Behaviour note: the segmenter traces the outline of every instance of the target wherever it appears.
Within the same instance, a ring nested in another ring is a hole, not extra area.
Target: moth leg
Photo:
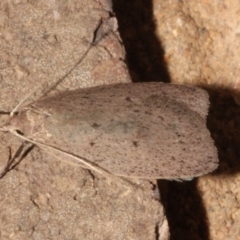
[[[100,174],[109,179],[113,179],[116,181],[123,182],[125,186],[129,189],[135,190],[139,189],[139,185],[134,183],[129,179],[127,179],[124,177],[115,175],[105,169],[101,167],[82,157],[73,155],[74,154],[69,153],[55,147],[29,139],[18,133],[18,131],[14,129],[9,130],[15,135],[22,139],[26,142],[31,143],[33,146],[36,145],[43,149],[48,153],[51,155],[49,150],[52,150],[57,152],[64,156],[64,155],[69,158],[71,158],[72,161],[77,163],[82,166],[86,166],[83,168],[87,168],[89,170],[94,171]],[[62,161],[64,159],[58,158]],[[54,156],[56,157],[55,153]]]
[[[14,155],[13,157],[12,154],[10,146],[9,148],[9,158],[6,166],[0,174],[0,179],[2,179],[7,173],[13,169],[18,165],[19,165],[22,160],[27,156],[29,152],[33,149],[34,145],[32,144],[25,149],[24,150],[25,146],[30,145],[25,140],[20,146]]]

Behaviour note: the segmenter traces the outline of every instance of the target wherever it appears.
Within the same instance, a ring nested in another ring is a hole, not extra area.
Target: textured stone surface
[[[167,223],[164,219],[163,209],[158,200],[154,199],[153,185],[149,182],[136,180],[132,186],[121,180],[106,178],[77,167],[58,161],[36,147],[25,157],[19,165],[5,175],[0,181],[0,236],[1,240],[40,239],[150,239],[156,240],[156,236],[168,236]],[[38,85],[38,90],[26,103],[39,97],[51,86],[58,82],[52,91],[56,91],[119,82],[131,82],[124,62],[125,52],[117,32],[106,37],[96,46],[92,48],[80,65],[77,64],[88,48],[94,37],[94,33],[102,19],[108,18],[109,5],[103,1],[0,1],[0,25],[1,29],[0,48],[0,83],[1,87],[0,106],[0,111],[10,111],[30,92]],[[21,142],[10,134],[0,133],[1,143],[0,149],[1,155],[0,168],[3,169],[9,157],[9,145],[14,155]],[[6,120],[7,116],[1,115],[1,124]],[[163,225],[165,235],[160,230]]]
[[[239,224],[240,218],[238,214],[239,202],[238,186],[240,177],[239,151],[240,141],[239,107],[228,92],[239,92],[239,50],[239,13],[240,5],[238,0],[224,1],[210,1],[206,0],[200,1],[177,1],[173,0],[165,1],[117,1],[115,4],[121,35],[127,51],[127,58],[129,62],[131,78],[135,81],[159,81],[174,82],[204,86],[211,90],[211,108],[208,120],[208,125],[214,139],[219,152],[220,164],[219,170],[213,174],[194,181],[181,183],[160,181],[159,184],[170,227],[171,240],[188,239],[200,240],[239,239]],[[236,94],[234,99],[239,101]]]
[[[211,91],[211,107],[208,124],[216,143],[219,152],[220,164],[218,171],[211,176],[200,178],[194,187],[198,192],[200,198],[196,198],[197,203],[194,207],[193,200],[188,206],[189,199],[186,194],[183,198],[186,204],[183,208],[188,209],[192,207],[199,217],[194,217],[190,214],[186,220],[187,224],[182,227],[183,218],[174,224],[174,227],[170,227],[175,233],[176,239],[181,239],[180,236],[184,239],[225,239],[239,239],[239,229],[240,217],[238,209],[240,208],[239,187],[240,176],[239,173],[240,166],[239,161],[239,146],[240,141],[239,134],[240,127],[239,116],[239,108],[227,92],[230,91],[235,98],[235,100],[239,102],[238,92],[240,91],[239,78],[240,69],[239,64],[240,49],[239,46],[239,20],[240,2],[235,0],[229,1],[162,1],[156,0],[153,4],[153,13],[156,20],[156,31],[162,43],[165,53],[164,58],[166,61],[172,82],[204,86],[215,91]],[[179,188],[184,192],[188,192],[180,185],[178,190],[180,195]],[[189,193],[194,189],[187,185]],[[172,191],[177,191],[173,186]],[[198,219],[202,217],[202,222]],[[176,211],[172,214],[176,215]]]
[[[170,81],[206,86],[210,88],[229,89],[237,93],[239,86],[239,28],[238,24],[239,4],[238,0],[224,1],[137,1],[118,1],[113,4],[117,16],[130,70],[133,81]],[[45,83],[43,91],[48,88],[46,83],[50,84],[60,79],[79,59],[88,47],[101,17],[106,18],[111,5],[108,0],[101,0],[98,5],[80,2],[63,3],[59,5],[55,2],[14,1],[10,4],[6,1],[1,1],[0,25],[1,29],[1,79],[0,110],[10,110],[38,83]],[[211,99],[212,107],[209,118],[209,127],[216,142],[220,159],[220,168],[215,174],[201,178],[197,181],[178,183],[161,182],[160,190],[167,203],[165,206],[170,225],[171,239],[205,239],[239,239],[239,229],[239,165],[239,108],[229,95],[214,92]],[[41,220],[47,221],[65,215],[67,211],[71,217],[71,210],[67,210],[74,198],[70,198],[69,204],[55,205],[53,216],[48,214],[48,208],[52,209],[49,199],[58,200],[67,202],[63,196],[74,196],[76,190],[71,190],[71,184],[83,185],[86,172],[53,160],[47,161],[44,153],[34,149],[36,157],[30,155],[18,166],[17,171],[11,171],[1,182],[1,204],[4,214],[2,220],[5,224],[5,239],[25,239],[29,229],[42,229],[51,240],[54,233],[60,240],[60,225],[56,224],[51,231],[36,223],[40,218],[36,208],[42,206]],[[127,73],[124,64],[119,59],[124,58],[124,51],[116,36],[111,35],[88,54],[88,58],[78,67],[57,88],[68,89],[128,80],[124,80]],[[8,156],[8,146],[20,146],[11,135],[1,135],[1,150],[2,154],[1,165],[3,167]],[[87,177],[86,184],[87,197],[94,195],[90,191],[95,191],[93,186],[101,184],[107,186],[118,183],[99,182]],[[77,201],[84,198],[77,191],[78,197],[73,208],[75,212],[80,206]],[[67,232],[75,228],[79,221],[72,227],[63,226],[62,231]],[[24,217],[27,211],[31,213],[32,225]],[[39,187],[44,188],[36,196],[31,193],[29,186],[37,193]],[[75,174],[84,176],[82,180],[71,176],[73,170]],[[159,223],[165,227],[166,220]],[[82,25],[88,25],[87,29],[82,29]],[[19,205],[27,198],[25,205]],[[37,164],[36,170],[30,166]],[[58,180],[67,176],[67,180]],[[28,239],[34,239],[30,233]],[[159,239],[164,236],[159,232]],[[106,11],[99,10],[102,6]],[[125,188],[120,185],[123,193]],[[100,212],[96,219],[100,219]],[[99,67],[100,62],[104,68]],[[32,184],[38,181],[38,185]],[[46,183],[52,181],[52,185]]]
[[[239,2],[235,0],[225,1],[200,1],[196,2],[192,1],[176,1],[172,0],[166,1],[155,0],[153,3],[153,13],[156,20],[157,28],[157,34],[160,38],[165,51],[165,57],[171,77],[174,82],[189,84],[206,85],[230,88],[239,90],[240,86],[239,73],[240,75],[239,58],[240,54],[239,43],[239,22],[238,20],[240,8]]]

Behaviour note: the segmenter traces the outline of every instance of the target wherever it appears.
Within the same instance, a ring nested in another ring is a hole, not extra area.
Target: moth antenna
[[[0,174],[0,179],[2,179],[6,174],[17,166],[29,152],[33,149],[34,145],[35,144],[30,144],[32,145],[27,148],[28,149],[24,149],[28,142],[24,141],[18,149],[14,155],[13,157],[12,155],[10,146],[9,148],[8,146],[9,150],[9,158],[7,164],[4,169]]]
[[[18,110],[20,107],[26,100],[28,98],[37,91],[37,89],[41,86],[37,86],[37,87],[23,98],[17,105],[9,114],[10,118],[14,116],[14,115]],[[9,129],[7,128],[5,128],[6,123],[2,126],[0,126],[0,131],[5,131]],[[6,112],[3,113],[6,114]]]
[[[61,153],[66,155],[67,156],[72,158],[80,163],[84,165],[91,170],[93,170],[101,174],[102,175],[112,176],[112,174],[106,170],[98,166],[96,166],[92,163],[85,159],[78,157],[74,155],[61,150],[59,150],[59,149],[49,145],[35,141],[25,137],[24,136],[19,134],[16,129],[9,129],[9,131],[20,138],[24,140],[32,143],[36,145],[56,151],[60,152]]]
[[[83,60],[94,45],[92,44],[90,44],[90,45],[83,55],[82,56],[67,73],[63,76],[55,83],[41,96],[43,97],[45,96],[50,92],[70,74]],[[37,86],[37,87],[23,98],[11,112],[10,115],[10,117],[14,116],[14,115],[18,110],[23,103],[33,94],[41,87],[39,86]]]
[[[28,98],[37,91],[38,88],[39,90],[40,86],[37,86],[37,87],[23,98],[11,112],[10,115],[10,117],[13,117],[16,112],[17,112],[19,108],[26,100]]]
[[[89,52],[94,46],[95,45],[91,44],[90,45],[88,48],[77,62],[62,76],[57,82],[53,83],[51,87],[41,96],[43,97],[47,96],[50,92],[58,86],[64,79],[70,75],[77,66],[81,64],[81,63]]]
[[[139,186],[136,184],[130,181],[122,176],[113,175],[112,173],[103,168],[92,163],[86,159],[79,157],[76,156],[70,153],[68,153],[64,151],[49,145],[35,141],[25,137],[24,136],[19,134],[16,129],[10,129],[8,130],[16,136],[17,136],[25,141],[26,141],[44,148],[47,148],[58,152],[72,158],[81,164],[85,166],[86,166],[87,169],[92,170],[99,173],[104,176],[110,178],[110,179],[113,178],[120,180],[121,180],[125,183],[127,188],[132,189],[139,189]],[[67,160],[66,162],[69,164],[69,163]],[[61,159],[61,161],[65,161],[63,160]],[[49,154],[51,155],[52,154],[48,153]]]
[[[50,92],[54,89],[67,77],[71,74],[76,67],[80,65],[85,58],[93,47],[97,46],[104,38],[108,36],[108,34],[112,33],[113,31],[110,29],[109,29],[101,34],[101,28],[104,22],[100,21],[99,26],[97,26],[96,30],[95,30],[93,39],[89,46],[82,56],[80,58],[65,74],[55,83],[46,91],[42,97],[44,97]]]
[[[100,41],[105,38],[108,34],[107,32],[106,34],[100,37],[97,38],[99,39],[94,39],[96,38],[95,36],[92,42],[84,53],[81,57],[66,73],[55,83],[41,96],[43,97],[45,96],[50,92],[58,85],[68,76],[69,76],[76,67],[81,64],[81,63],[85,58],[89,52],[93,47],[98,45]],[[37,86],[33,91],[26,95],[12,111],[11,111],[10,115],[11,117],[16,113],[19,108],[26,100],[28,98],[35,92],[36,92],[39,87],[40,89],[40,86]],[[97,29],[96,29],[96,32],[99,30]]]

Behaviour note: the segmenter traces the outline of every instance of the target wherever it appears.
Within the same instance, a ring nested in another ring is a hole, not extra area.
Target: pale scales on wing
[[[218,164],[217,152],[206,126],[206,118],[209,103],[207,93],[200,88],[160,83],[140,83],[136,84],[118,84],[68,91],[35,102],[31,105],[24,107],[10,123],[27,137],[35,141],[49,145],[85,159],[115,175],[135,178],[151,179],[165,178],[163,179],[188,178],[205,174],[214,170]],[[57,150],[56,156],[62,155]],[[66,154],[61,157],[67,159]]]

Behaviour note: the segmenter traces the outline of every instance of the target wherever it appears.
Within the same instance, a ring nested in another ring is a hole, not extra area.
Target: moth
[[[111,174],[130,178],[153,179],[186,179],[202,175],[213,171],[218,165],[217,151],[206,125],[206,120],[209,104],[207,91],[196,87],[156,82],[149,83],[124,83],[94,87],[63,92],[52,96],[43,98],[23,108],[16,114],[10,117],[6,124],[1,129],[5,131],[9,131],[35,144],[52,155],[68,162],[77,162],[80,166],[97,171],[105,171]]]

